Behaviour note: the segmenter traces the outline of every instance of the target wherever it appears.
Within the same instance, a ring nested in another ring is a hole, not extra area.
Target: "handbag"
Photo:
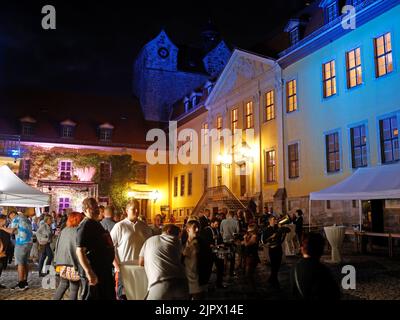
[[[62,266],[60,269],[60,277],[66,279],[70,281],[78,281],[80,280],[80,276],[78,271],[76,271],[74,267],[68,266]]]

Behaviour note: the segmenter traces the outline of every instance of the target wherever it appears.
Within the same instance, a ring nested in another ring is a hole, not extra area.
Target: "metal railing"
[[[224,185],[221,186],[211,187],[206,190],[198,202],[192,213],[193,215],[197,215],[210,203],[218,203],[223,206],[231,210],[240,209],[246,209],[245,205],[236,196],[231,190]]]

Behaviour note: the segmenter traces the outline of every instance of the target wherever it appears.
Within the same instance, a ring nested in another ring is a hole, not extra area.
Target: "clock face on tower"
[[[161,47],[160,49],[159,47],[158,54],[159,56],[164,59],[168,57],[169,56],[169,52],[167,48],[163,47]]]

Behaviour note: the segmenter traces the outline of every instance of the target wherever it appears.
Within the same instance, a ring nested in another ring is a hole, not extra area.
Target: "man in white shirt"
[[[220,230],[225,246],[229,248],[231,252],[229,262],[230,260],[230,276],[232,277],[234,276],[235,262],[235,245],[234,241],[235,241],[234,235],[239,233],[239,224],[237,220],[233,219],[233,212],[231,211],[230,210],[226,217],[226,219],[222,220],[220,227]]]
[[[138,264],[139,254],[144,243],[148,238],[152,236],[152,230],[143,222],[138,220],[139,212],[139,202],[136,200],[131,200],[126,207],[127,218],[115,224],[110,234],[115,248],[115,253],[114,266],[118,283],[117,295],[119,299],[124,299],[121,279],[120,266],[126,264]]]
[[[179,227],[169,224],[163,227],[163,234],[155,236],[148,239],[143,246],[139,256],[139,265],[144,266],[148,281],[148,289],[147,300],[181,300],[188,299],[189,295],[189,289],[184,267],[181,261],[181,245],[179,237],[180,231]]]

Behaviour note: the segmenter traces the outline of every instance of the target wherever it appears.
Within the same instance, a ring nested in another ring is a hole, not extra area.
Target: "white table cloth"
[[[136,265],[121,265],[120,269],[122,277],[122,282],[125,289],[126,296],[128,300],[144,300],[147,293],[148,281],[147,276],[143,267]]]
[[[328,227],[324,227],[324,230],[329,243],[332,249],[331,256],[331,261],[329,262],[336,263],[340,263],[341,261],[340,249],[341,249],[345,234],[345,231],[346,227],[342,226],[330,226]]]
[[[290,229],[290,232],[286,234],[285,240],[284,243],[284,254],[287,256],[292,256],[296,254],[295,237],[296,239],[295,226],[294,224],[287,224],[283,226],[286,227]]]

